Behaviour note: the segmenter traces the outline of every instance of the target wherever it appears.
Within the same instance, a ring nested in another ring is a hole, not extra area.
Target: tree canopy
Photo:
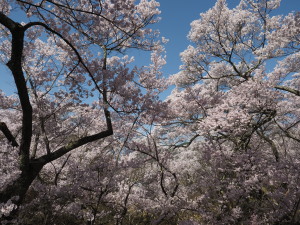
[[[243,0],[234,8],[229,8],[225,0],[218,0],[214,6],[192,23],[188,37],[191,44],[180,54],[182,62],[179,72],[167,78],[161,71],[166,62],[165,40],[151,25],[159,22],[159,2],[152,0],[0,0],[0,61],[9,69],[18,93],[12,94],[5,93],[0,85],[0,221],[5,224],[192,224],[300,224],[300,137],[299,133],[300,119],[300,31],[299,13],[293,11],[287,15],[277,15],[276,10],[280,5],[281,0]],[[138,66],[128,52],[131,48],[133,53],[147,50],[150,54],[149,65]],[[160,93],[170,86],[175,87],[165,99],[160,99]],[[13,14],[25,14],[24,22],[18,21]]]

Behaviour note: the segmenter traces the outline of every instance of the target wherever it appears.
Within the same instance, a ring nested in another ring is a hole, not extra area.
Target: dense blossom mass
[[[159,22],[159,3],[154,0],[0,0],[0,59],[2,64],[7,66],[15,85],[15,93],[5,93],[1,82],[0,95],[0,220],[2,224],[159,224],[195,225],[200,224],[275,224],[300,224],[300,218],[300,100],[300,15],[296,12],[285,15],[276,15],[276,10],[280,5],[281,0],[243,0],[233,9],[228,8],[226,0],[218,0],[214,6],[191,23],[191,29],[188,35],[191,43],[181,55],[182,64],[178,73],[166,78],[162,73],[162,68],[166,63],[164,44],[168,41],[159,35],[159,31],[151,29],[152,24]],[[145,50],[149,52],[149,65],[135,65],[134,53]],[[159,94],[169,86],[176,86],[167,98],[160,101]]]

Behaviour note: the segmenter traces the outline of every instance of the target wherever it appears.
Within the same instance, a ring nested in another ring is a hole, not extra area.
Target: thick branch
[[[64,146],[51,153],[47,155],[45,155],[35,160],[33,160],[33,163],[38,162],[36,163],[41,163],[44,165],[59,158],[64,155],[73,150],[88,143],[96,141],[104,138],[109,136],[113,134],[113,130],[112,127],[107,127],[109,128],[105,131],[100,132],[96,134],[84,137],[79,139],[75,141],[70,142]],[[109,126],[111,125],[111,121],[108,125]],[[108,120],[110,121],[110,117]]]
[[[17,25],[17,23],[16,23],[4,14],[1,11],[0,13],[0,23],[7,28],[12,32],[15,28]]]
[[[12,145],[12,146],[17,147],[19,146],[15,139],[15,138],[11,133],[7,126],[4,122],[0,122],[0,129],[3,133],[7,139]]]
[[[10,30],[12,37],[12,43],[11,56],[9,61],[7,65],[11,71],[15,82],[19,97],[22,110],[22,136],[20,144],[21,164],[20,166],[22,170],[26,168],[28,169],[29,161],[29,153],[32,134],[32,109],[27,88],[25,79],[22,68],[22,58],[24,43],[24,32],[25,30],[21,24],[15,22],[2,13],[0,11],[0,23],[4,26]]]

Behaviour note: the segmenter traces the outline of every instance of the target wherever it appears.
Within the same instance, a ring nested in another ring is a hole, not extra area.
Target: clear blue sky
[[[199,18],[199,14],[206,11],[215,5],[216,0],[184,0],[186,1],[178,0],[157,0],[161,5],[160,9],[163,13],[161,15],[162,19],[159,24],[155,25],[155,28],[159,29],[162,35],[171,41],[166,45],[167,57],[167,64],[164,68],[164,75],[168,76],[178,72],[178,68],[181,63],[179,55],[190,43],[187,39],[187,35],[190,29],[190,23],[194,20]],[[282,0],[280,8],[275,11],[276,14],[286,14],[292,11],[300,11],[300,0]],[[0,89],[7,91],[15,89],[11,80],[7,79],[3,80],[3,73],[9,73],[9,71],[0,67]],[[145,58],[148,54],[138,53],[136,57],[138,64],[144,64],[149,61]],[[241,0],[227,0],[229,7],[232,8],[236,6]]]

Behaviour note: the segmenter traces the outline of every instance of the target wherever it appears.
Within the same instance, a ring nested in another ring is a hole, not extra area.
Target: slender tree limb
[[[292,135],[288,130],[289,129],[284,129],[275,119],[275,122],[280,129],[280,130],[284,132],[284,133],[287,137],[292,139],[298,142],[300,142],[300,139]]]
[[[289,87],[283,86],[275,86],[275,88],[281,90],[286,91],[295,95],[300,96],[300,91]]]
[[[175,172],[174,173],[163,164],[159,159],[158,155],[157,148],[156,144],[154,144],[155,154],[155,156],[147,152],[142,150],[137,146],[136,147],[134,150],[139,152],[148,156],[152,159],[155,160],[160,168],[160,184],[162,191],[167,198],[169,195],[164,185],[164,171],[166,171],[173,176],[175,182],[175,186],[171,192],[170,196],[173,197],[174,197],[178,189],[179,185],[179,182]],[[153,140],[154,142],[154,139]]]
[[[72,154],[69,154],[66,159],[63,163],[60,169],[56,172],[54,180],[55,185],[57,186],[58,182],[59,175],[60,175],[62,171],[69,159],[71,155]]]
[[[271,147],[271,148],[276,160],[276,162],[279,162],[279,153],[275,144],[270,138],[263,134],[263,132],[257,130],[257,134],[268,143]]]
[[[180,143],[182,144],[176,145],[174,146],[174,150],[176,148],[185,147],[189,147],[196,138],[199,137],[199,134],[197,134],[191,138],[188,142]]]

